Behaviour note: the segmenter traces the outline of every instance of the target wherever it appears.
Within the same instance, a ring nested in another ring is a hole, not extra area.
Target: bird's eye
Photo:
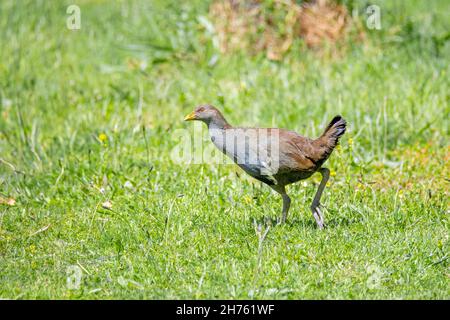
[[[197,112],[202,112],[206,109],[203,107],[201,107],[197,109]]]

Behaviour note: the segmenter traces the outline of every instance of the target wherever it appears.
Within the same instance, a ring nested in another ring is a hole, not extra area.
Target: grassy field
[[[181,5],[176,1],[75,1],[81,9],[81,30],[75,31],[66,29],[66,9],[73,1],[0,1],[0,298],[13,299],[154,299],[186,298],[365,299],[450,299],[448,195],[449,191],[449,56],[450,5],[448,1],[373,1],[381,7],[382,30],[365,30],[365,41],[346,44],[342,54],[335,55],[325,49],[319,53],[308,50],[298,40],[281,62],[268,61],[264,55],[220,55],[205,21],[209,3],[195,0]],[[173,160],[172,152],[179,143],[180,133],[194,135],[192,123],[184,123],[182,118],[200,103],[212,103],[222,110],[231,124],[290,128],[305,136],[317,137],[335,114],[343,114],[350,127],[326,165],[333,173],[322,199],[328,228],[318,231],[309,208],[320,178],[318,174],[287,189],[293,201],[287,224],[279,226],[271,224],[281,213],[281,198],[265,186],[249,178],[233,166],[180,164]],[[363,14],[366,1],[349,1]],[[269,231],[262,242],[254,225]]]

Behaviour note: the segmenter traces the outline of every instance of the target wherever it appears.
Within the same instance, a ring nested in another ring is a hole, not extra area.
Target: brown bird
[[[210,105],[201,105],[185,117],[184,121],[193,120],[198,120],[203,122],[207,125],[211,139],[215,146],[228,156],[249,175],[265,183],[282,196],[283,203],[281,223],[285,223],[291,201],[285,190],[286,185],[308,178],[317,171],[323,176],[312,203],[311,210],[319,228],[324,228],[324,219],[320,207],[320,199],[329,177],[330,170],[321,166],[328,158],[337,144],[340,137],[346,132],[346,121],[339,115],[333,118],[321,136],[316,139],[307,138],[289,130],[274,128],[244,128],[232,127],[226,120],[219,110]]]

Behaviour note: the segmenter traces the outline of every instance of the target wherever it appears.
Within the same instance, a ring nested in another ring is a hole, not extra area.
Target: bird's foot
[[[324,227],[323,217],[318,205],[311,209],[314,217],[319,228],[319,229],[323,229]]]
[[[277,218],[277,225],[284,225],[286,223],[286,219],[284,218]]]

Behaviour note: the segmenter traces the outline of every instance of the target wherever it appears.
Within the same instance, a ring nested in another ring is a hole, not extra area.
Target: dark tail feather
[[[345,133],[346,129],[346,122],[340,115],[336,115],[332,120],[325,130],[321,137],[326,139],[328,145],[333,148],[335,147],[337,143],[339,138]]]
[[[346,129],[346,122],[340,115],[336,115],[332,120],[327,127],[322,135],[318,139],[314,141],[318,146],[324,148],[323,160],[326,160],[333,150],[337,144],[340,137],[345,133]]]

